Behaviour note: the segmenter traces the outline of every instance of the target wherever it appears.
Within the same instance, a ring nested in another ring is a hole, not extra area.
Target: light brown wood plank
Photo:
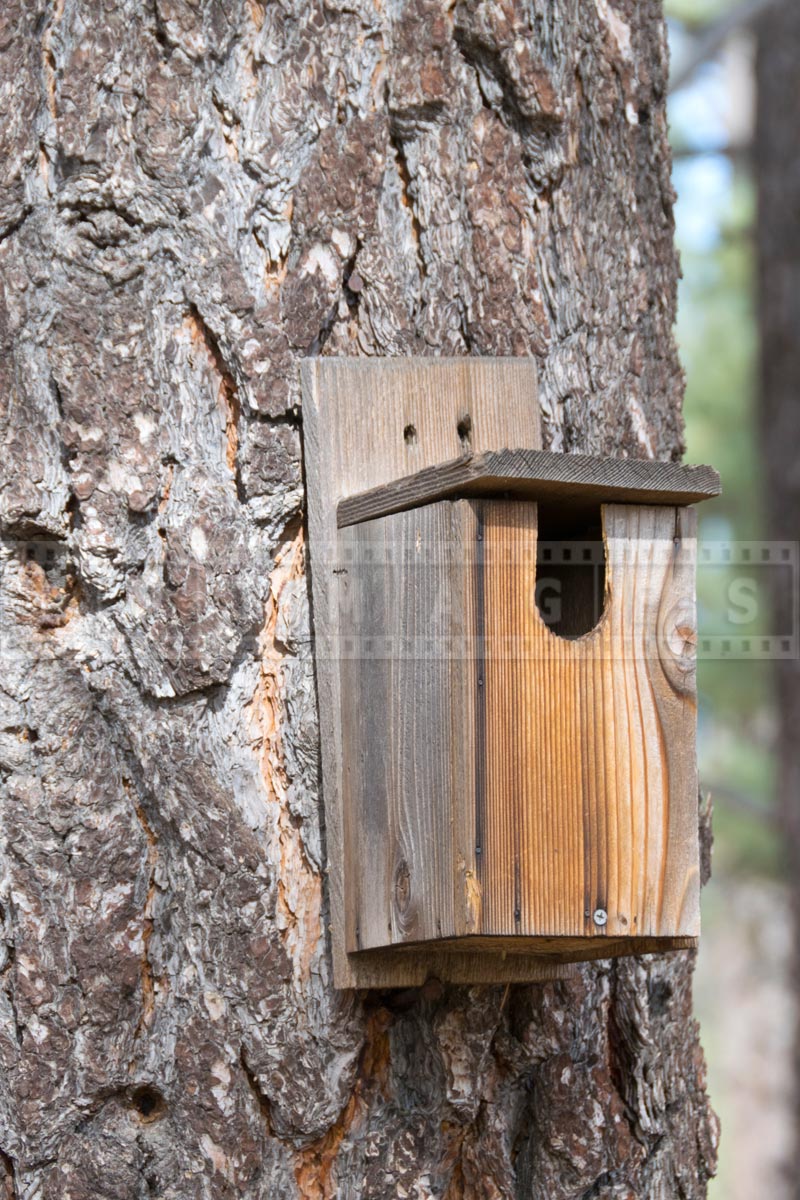
[[[341,499],[454,458],[467,448],[457,428],[467,414],[470,418],[469,449],[475,452],[511,445],[540,447],[541,439],[534,361],[519,359],[416,359],[312,359],[302,363],[304,454],[307,486],[309,539],[328,864],[328,883],[335,985],[340,987],[407,986],[431,973],[444,977],[438,953],[423,951],[400,962],[388,955],[368,966],[362,956],[348,956],[345,949],[340,681],[337,644],[339,635],[336,508]],[[510,978],[501,955],[481,960],[481,979]]]
[[[604,519],[608,561],[606,610],[596,630],[572,641],[557,637],[543,624],[534,600],[535,506],[516,502],[483,502],[487,571],[487,669],[486,673],[488,838],[483,857],[484,933],[542,936],[696,936],[699,926],[698,910],[694,660],[684,649],[694,636],[694,547],[692,513],[660,507],[605,506]],[[600,908],[608,913],[607,925],[598,929],[592,915]]]
[[[380,486],[347,495],[338,505],[338,522],[340,527],[455,496],[507,495],[534,500],[556,500],[561,504],[631,503],[649,505],[688,505],[720,495],[719,475],[709,466],[685,466],[670,462],[648,460],[604,458],[547,452],[537,449],[505,449],[474,453],[463,448],[459,457],[426,468],[411,476],[406,474]]]

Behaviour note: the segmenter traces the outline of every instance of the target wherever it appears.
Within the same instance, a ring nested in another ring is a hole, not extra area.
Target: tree
[[[786,0],[775,4],[759,22],[757,64],[758,114],[755,142],[758,189],[759,322],[760,334],[760,415],[765,463],[767,518],[770,537],[796,544],[800,522],[800,482],[797,463],[800,357],[796,336],[800,323],[800,232],[796,221],[800,202],[800,100],[797,85],[796,63],[800,44],[800,8]],[[800,710],[800,670],[797,659],[787,658],[774,663],[778,719],[777,746],[777,788],[785,842],[787,874],[792,886],[795,921],[800,920],[800,891],[796,882],[800,863],[800,817],[797,800],[800,789],[800,757],[796,733]],[[782,633],[790,632],[797,623],[798,599],[795,587],[783,573],[774,579],[773,598],[775,629]],[[800,1162],[800,1107],[797,1103],[795,1157]],[[795,985],[800,987],[800,956],[795,955],[794,969]],[[800,1043],[795,1052],[795,1075],[800,1080]],[[800,1195],[797,1172],[793,1173],[793,1195]]]
[[[7,1194],[20,1197],[396,1197],[701,1198],[717,1142],[691,1004],[690,954],[587,966],[575,983],[476,989],[439,985],[384,995],[336,993],[330,980],[314,683],[305,564],[298,359],[311,353],[536,355],[548,445],[560,449],[671,458],[681,453],[681,376],[672,336],[677,275],[665,116],[666,41],[658,0],[388,0],[235,0],[9,1],[0,16],[3,135],[0,518],[2,522],[3,989],[0,995],[2,1159]]]

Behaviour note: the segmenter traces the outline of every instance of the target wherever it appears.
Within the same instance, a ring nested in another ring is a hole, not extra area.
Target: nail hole
[[[472,423],[470,414],[464,414],[459,420],[457,424],[457,430],[460,440],[465,444],[469,444],[471,439]]]
[[[407,445],[411,445],[417,442],[417,432],[415,427],[412,423],[405,426],[403,433],[404,440]]]
[[[133,1107],[144,1121],[153,1121],[159,1118],[166,1110],[166,1103],[162,1094],[154,1087],[147,1085],[143,1085],[134,1090],[131,1098]]]

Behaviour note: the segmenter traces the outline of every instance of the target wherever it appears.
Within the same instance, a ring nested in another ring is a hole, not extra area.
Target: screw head
[[[606,925],[608,920],[608,915],[605,910],[598,908],[593,915],[593,921],[597,926],[602,927]]]

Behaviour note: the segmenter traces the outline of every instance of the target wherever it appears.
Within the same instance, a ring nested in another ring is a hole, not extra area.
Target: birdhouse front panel
[[[539,544],[540,505],[528,499],[467,498],[435,502],[340,528],[338,568],[345,882],[345,942],[348,953],[429,943],[574,958],[692,945],[699,932],[694,591],[696,543],[694,510],[670,505],[606,504],[596,508],[598,528],[593,538],[559,535]]]

